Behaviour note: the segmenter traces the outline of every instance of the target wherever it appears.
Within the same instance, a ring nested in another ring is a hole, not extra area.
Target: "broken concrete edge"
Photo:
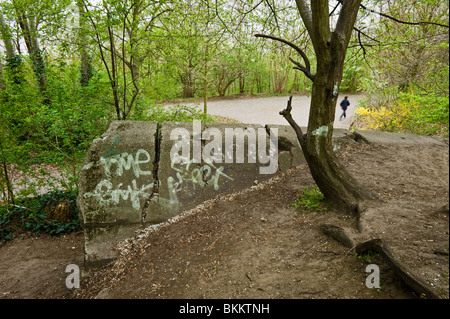
[[[352,132],[352,133],[356,142],[361,140],[369,144],[401,144],[405,145],[424,144],[440,144],[444,143],[448,145],[449,143],[449,138],[444,138],[431,136],[410,134],[404,133],[397,133],[377,131],[367,130],[356,130]]]
[[[153,196],[156,186],[154,175],[156,169],[157,159],[152,157],[157,149],[154,142],[158,140],[158,122],[113,121],[107,131],[94,141],[88,151],[80,173],[78,186],[80,191],[77,202],[80,214],[80,222],[84,230],[84,248],[85,266],[94,267],[104,264],[116,257],[110,243],[127,238],[141,225],[145,211],[133,209],[129,210],[125,209],[124,205],[114,205],[113,201],[125,197],[133,197],[132,193],[146,191],[149,197]],[[105,189],[111,190],[109,196],[103,196],[98,193]],[[106,201],[109,205],[99,205],[100,200]],[[133,187],[125,185],[125,189],[120,189],[123,183],[134,186]],[[125,173],[123,171],[134,171],[133,175]],[[113,160],[115,165],[110,166]],[[137,185],[146,185],[139,188]],[[113,191],[116,198],[112,196]]]

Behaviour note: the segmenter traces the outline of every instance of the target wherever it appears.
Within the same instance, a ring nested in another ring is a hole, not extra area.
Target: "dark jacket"
[[[340,105],[341,107],[344,111],[348,109],[347,108],[350,104],[350,102],[346,99],[345,99],[341,101]]]

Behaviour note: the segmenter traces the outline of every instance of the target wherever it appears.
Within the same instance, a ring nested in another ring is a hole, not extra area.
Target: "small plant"
[[[315,186],[310,188],[306,187],[301,191],[298,192],[296,200],[290,206],[303,213],[306,213],[306,211],[327,211],[329,206],[324,204],[325,196],[321,192],[317,186]]]
[[[371,252],[373,251],[369,251],[365,254],[354,254],[358,257],[357,258],[363,261],[368,264],[372,264],[373,262],[373,258],[375,257],[379,257],[381,256],[377,253]]]

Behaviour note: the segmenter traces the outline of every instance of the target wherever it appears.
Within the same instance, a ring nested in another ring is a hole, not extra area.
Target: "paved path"
[[[281,97],[270,97],[213,101],[208,102],[207,107],[209,115],[219,115],[237,120],[242,123],[266,125],[267,124],[275,124],[288,125],[287,121],[278,113],[287,106],[288,96]],[[307,127],[310,104],[310,97],[306,96],[294,96],[292,104],[293,109],[292,112],[293,117],[300,126]],[[363,97],[362,95],[349,95],[349,100],[351,104],[347,112],[347,116],[346,120],[338,121],[342,111],[339,105],[344,96],[343,95],[338,98],[338,104],[336,108],[335,128],[343,128],[348,129],[354,116],[355,108]],[[199,108],[203,111],[203,103],[200,103]],[[187,105],[194,105],[192,102]]]

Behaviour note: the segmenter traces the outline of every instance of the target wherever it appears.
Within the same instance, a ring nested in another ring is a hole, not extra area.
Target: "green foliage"
[[[25,231],[37,234],[42,232],[54,235],[75,231],[80,228],[80,224],[78,214],[79,214],[76,202],[77,193],[58,191],[53,191],[43,195],[34,197],[17,200],[15,205],[0,205],[0,242],[12,239],[16,231]],[[62,222],[55,219],[50,219],[47,213],[49,210],[49,206],[57,204],[62,201],[66,201],[70,203],[70,218],[68,222]]]
[[[6,207],[2,206],[0,206],[0,245],[2,241],[11,240],[13,237],[13,233],[14,231],[11,225],[13,222],[13,210],[11,209],[6,209]]]
[[[428,135],[449,136],[449,101],[448,97],[444,96],[439,97],[434,94],[420,95],[412,93],[394,93],[390,98],[389,102],[381,104],[381,101],[372,104],[366,100],[356,112],[360,122],[363,122],[369,129],[380,129],[385,131],[410,133],[424,135]]]
[[[169,121],[174,122],[191,122],[195,120],[199,120],[203,122],[215,122],[214,118],[208,114],[204,114],[198,107],[187,106],[183,105],[179,105],[168,107],[162,105],[158,105],[154,104],[148,107],[142,103],[138,103],[132,113],[130,118],[131,120],[146,121],[155,121],[161,123]]]
[[[290,206],[301,212],[305,213],[308,211],[327,211],[329,206],[324,203],[325,197],[317,186],[315,186],[310,188],[306,187],[301,191],[298,192],[296,200]]]
[[[53,1],[0,1],[0,14],[5,22],[0,35],[3,45],[9,33],[13,43],[23,43],[25,34],[16,16],[19,8],[24,19],[44,22],[28,37],[41,45],[34,56],[13,49],[2,61],[0,101],[0,194],[4,201],[12,202],[14,196],[8,195],[9,179],[7,172],[12,168],[27,175],[21,191],[15,192],[18,197],[38,196],[38,188],[46,183],[52,189],[63,189],[76,193],[77,172],[92,140],[105,132],[111,121],[118,118],[130,120],[191,122],[195,119],[213,123],[213,117],[204,114],[199,107],[157,105],[154,101],[173,100],[183,97],[215,96],[219,94],[285,94],[289,91],[311,91],[311,83],[301,72],[293,71],[289,57],[301,61],[293,50],[276,42],[256,39],[252,28],[290,40],[304,50],[310,59],[312,72],[317,68],[311,44],[298,18],[298,9],[290,4],[280,3],[276,8],[243,1],[236,7],[223,0],[211,1],[130,1],[105,0],[95,5],[80,6],[80,26],[67,29],[70,0]],[[448,73],[448,36],[439,28],[429,25],[414,26],[392,23],[388,18],[376,23],[369,23],[366,17],[358,20],[361,39],[354,38],[348,50],[340,90],[345,91],[364,91],[370,96],[364,107],[374,120],[373,127],[390,131],[449,136]],[[402,20],[431,20],[436,22],[448,20],[448,2],[433,0],[410,2],[402,0],[391,4],[391,13]],[[324,208],[319,190],[310,189],[300,194],[293,207],[312,210]],[[10,226],[20,216],[10,206],[2,206],[0,237],[8,237]],[[45,170],[33,171],[33,164],[51,163],[66,172],[65,178],[56,180]],[[48,227],[35,213],[36,221],[29,226],[39,230]],[[213,8],[222,8],[220,13]]]

